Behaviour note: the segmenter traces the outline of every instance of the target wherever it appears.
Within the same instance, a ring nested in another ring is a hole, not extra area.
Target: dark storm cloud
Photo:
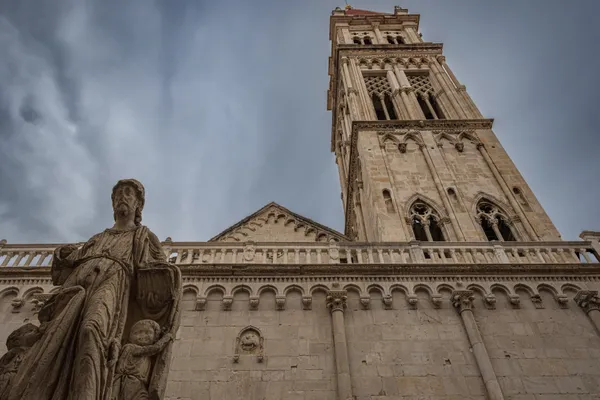
[[[272,200],[334,228],[342,229],[343,221],[336,166],[329,149],[331,115],[326,109],[329,12],[341,2],[327,1],[291,2],[274,1],[164,1],[0,0],[0,177],[0,237],[13,242],[79,241],[111,224],[110,191],[117,179],[136,176],[148,188],[144,221],[162,238],[172,236],[174,240],[205,240]],[[600,167],[595,151],[600,143],[594,127],[595,97],[599,84],[594,50],[599,34],[592,17],[599,9],[595,0],[577,2],[577,7],[566,7],[563,2],[542,0],[493,2],[458,0],[452,2],[415,0],[400,4],[422,15],[421,29],[426,40],[444,42],[447,60],[485,115],[496,118],[495,131],[565,237],[572,240],[582,228],[600,229],[600,217],[593,211],[599,194],[595,179]],[[353,6],[389,12],[394,8],[392,1],[371,1]]]

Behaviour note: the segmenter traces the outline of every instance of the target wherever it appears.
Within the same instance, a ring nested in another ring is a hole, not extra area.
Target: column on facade
[[[600,334],[600,299],[598,296],[598,291],[582,290],[577,293],[574,299],[575,301],[586,313],[599,334]]]
[[[400,93],[402,101],[405,106],[410,117],[409,119],[423,119],[424,117],[421,111],[413,89],[410,84],[406,75],[401,67],[401,64],[395,63],[393,66],[394,72],[397,78],[400,85]]]
[[[342,69],[344,86],[346,87],[347,102],[351,112],[355,119],[363,119],[363,114],[360,105],[360,97],[352,78],[352,74],[349,67],[349,60],[345,56],[342,60]]]
[[[473,292],[468,289],[463,291],[453,291],[452,296],[453,305],[459,313],[463,322],[469,341],[487,391],[489,400],[503,400],[504,397],[502,392],[486,348],[484,344],[473,314],[472,308],[474,299]]]
[[[376,43],[374,44],[380,44],[384,43],[384,41],[383,37],[379,28],[380,23],[378,22],[372,22],[372,24],[376,39]]]
[[[455,215],[446,191],[443,185],[435,167],[433,160],[425,144],[420,144],[419,146],[424,156],[429,169],[440,197],[447,212],[450,219],[454,234],[456,238],[460,241],[466,240],[463,233],[459,228],[457,219]],[[426,229],[426,234],[428,231]]]
[[[387,78],[389,82],[392,89],[392,101],[398,111],[398,119],[402,120],[406,120],[411,119],[408,111],[401,97],[401,88],[399,83],[393,71],[389,70],[387,72]]]
[[[514,197],[512,192],[506,183],[486,149],[482,143],[478,143],[477,147],[500,186],[505,196],[508,200],[511,206],[517,215],[521,220],[526,231],[531,240],[538,241],[539,237],[522,210],[520,205]]]
[[[371,104],[371,102],[361,70],[357,64],[356,59],[352,58],[353,59],[349,59],[349,73],[353,81],[355,91],[356,91],[358,99],[360,99],[358,107],[361,111],[362,120],[373,120],[377,119],[375,113],[374,109]]]
[[[446,73],[448,77],[453,84],[456,88],[456,92],[462,105],[464,109],[470,110],[469,118],[484,118],[480,112],[471,98],[466,91],[466,87],[459,82],[454,74],[447,64],[445,56],[439,55],[437,59],[442,68]]]
[[[346,27],[342,27],[341,30],[343,39],[345,44],[349,44],[353,43],[352,40],[349,29]],[[342,25],[343,24],[337,24],[338,27]]]
[[[339,289],[339,283],[338,287],[328,291],[326,299],[327,305],[331,313],[332,321],[332,327],[334,346],[338,394],[338,400],[348,400],[353,398],[352,391],[349,362],[345,329],[344,315],[344,311],[346,307],[347,295],[346,290]]]
[[[410,43],[421,43],[422,41],[422,39],[421,39],[413,26],[407,26],[404,28],[406,32],[409,39],[410,39]]]
[[[463,110],[456,96],[456,90],[451,82],[447,78],[446,74],[441,69],[434,58],[428,58],[428,62],[431,73],[432,80],[437,83],[437,85],[442,90],[438,93],[436,93],[437,97],[445,100],[443,104],[446,105],[445,109],[449,111],[449,115],[445,118],[452,119],[468,118],[468,113]]]

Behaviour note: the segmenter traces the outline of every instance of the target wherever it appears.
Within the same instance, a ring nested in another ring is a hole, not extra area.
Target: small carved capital
[[[259,297],[257,296],[251,296],[249,299],[249,306],[250,310],[257,310],[259,305]]]
[[[233,301],[233,297],[231,296],[224,296],[222,300],[222,304],[224,312],[225,311],[230,311],[232,307]]]
[[[362,309],[366,310],[370,309],[370,300],[371,302],[370,296],[361,296],[360,298],[360,302]]]
[[[594,310],[600,310],[600,300],[598,297],[598,291],[583,290],[578,292],[574,298],[575,302],[583,309],[588,313]]]
[[[474,297],[472,290],[459,290],[452,293],[452,298],[453,306],[461,313],[468,310],[472,310]]]
[[[446,57],[442,55],[438,55],[437,57],[437,61],[441,64],[445,63],[446,61]]]
[[[387,294],[382,297],[382,301],[384,305],[384,309],[389,310],[393,309],[392,308],[393,302],[393,298],[391,294]]]
[[[337,311],[341,311],[343,312],[347,305],[347,290],[330,290],[327,294],[326,300],[327,308],[329,308],[331,312]]]
[[[302,298],[302,302],[303,310],[311,310],[312,308],[312,296],[303,296]]]
[[[479,150],[484,149],[485,147],[483,143],[479,142],[476,144],[476,148]]]
[[[205,297],[199,297],[196,299],[195,310],[200,311],[204,311],[207,303],[207,298]]]
[[[440,218],[438,223],[441,225],[443,225],[451,223],[451,221],[449,217],[442,217],[444,218]]]
[[[276,296],[275,301],[276,305],[276,309],[279,311],[285,310],[286,297],[284,296]]]
[[[349,63],[349,59],[347,57],[343,57],[341,60],[343,65],[347,65]]]

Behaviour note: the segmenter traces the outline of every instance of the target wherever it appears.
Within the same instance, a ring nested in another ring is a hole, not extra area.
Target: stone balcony
[[[459,266],[471,271],[477,266],[488,266],[485,272],[491,272],[490,268],[510,269],[516,272],[535,269],[544,270],[560,267],[587,271],[600,266],[597,237],[593,236],[591,240],[551,242],[423,242],[379,243],[341,242],[319,243],[275,243],[175,242],[168,240],[162,243],[169,260],[182,268],[184,274],[220,275],[251,273],[255,274],[284,273],[323,273],[334,270],[351,272],[392,273],[402,269],[414,272],[424,268],[431,274],[433,268],[442,271],[444,266],[455,270]],[[52,261],[52,254],[58,244],[12,244],[0,242],[0,273],[4,274],[33,272],[46,273]]]

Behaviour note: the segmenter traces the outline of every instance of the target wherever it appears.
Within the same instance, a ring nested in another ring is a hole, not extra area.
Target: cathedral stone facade
[[[578,400],[600,398],[600,326],[599,275],[600,232],[582,232],[581,241],[564,241],[492,131],[493,121],[483,117],[446,62],[441,44],[425,41],[418,32],[419,17],[397,6],[390,15],[348,8],[334,10],[330,20],[331,56],[329,62],[328,108],[332,111],[331,147],[339,169],[345,215],[345,233],[338,232],[272,202],[207,242],[175,242],[168,238],[162,243],[167,257],[181,269],[183,277],[183,307],[181,324],[176,336],[165,399],[232,400],[236,399],[345,400],[453,399]],[[52,285],[49,268],[55,244],[13,244],[2,240],[0,246],[0,354],[8,334],[26,322],[36,322],[36,313],[57,288]]]

